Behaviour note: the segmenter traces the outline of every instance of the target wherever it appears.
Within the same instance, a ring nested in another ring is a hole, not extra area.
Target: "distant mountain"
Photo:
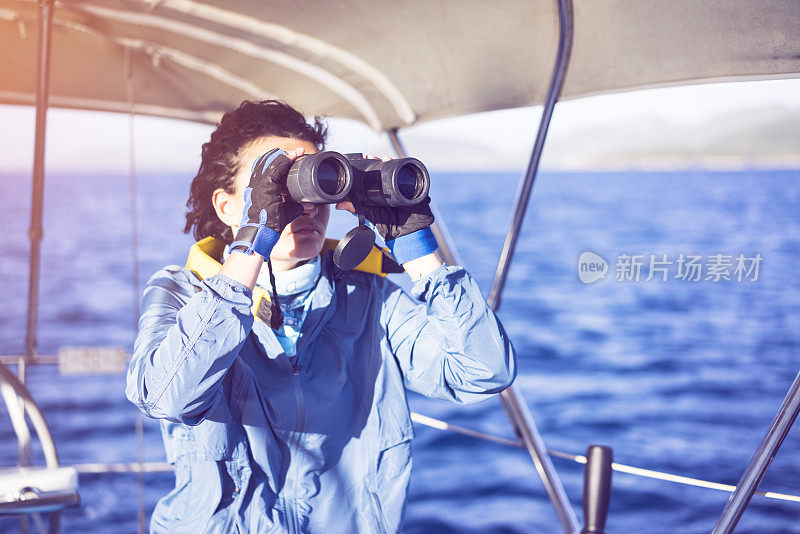
[[[800,109],[774,106],[743,108],[739,112],[722,114],[691,124],[653,119],[628,119],[621,117],[612,123],[599,126],[575,126],[568,130],[554,117],[545,147],[542,164],[542,169],[567,170],[712,168],[800,168]],[[529,130],[509,144],[481,143],[478,136],[457,138],[410,130],[402,136],[409,153],[421,158],[433,170],[519,171],[526,166],[538,121],[537,116]],[[379,155],[393,152],[384,139],[378,139],[373,146],[367,146],[362,149]]]
[[[542,165],[547,168],[566,169],[626,168],[741,167],[787,167],[800,168],[800,110],[775,106],[759,108],[747,108],[739,112],[720,115],[691,126],[655,121],[640,121],[618,124],[604,128],[596,127],[572,132],[567,135],[553,135],[547,142]]]

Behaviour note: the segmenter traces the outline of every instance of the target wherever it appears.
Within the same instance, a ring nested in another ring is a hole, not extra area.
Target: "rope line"
[[[737,486],[678,475],[616,463],[612,463],[612,470],[632,475],[721,491],[733,492]],[[521,442],[484,433],[455,425],[433,418],[412,412],[411,419],[417,423],[444,431],[448,431],[512,447],[525,448]],[[800,502],[800,496],[775,492],[757,490],[756,494],[772,499],[795,502]],[[551,456],[576,462],[582,464],[587,464],[586,456],[572,454],[556,450],[548,449],[547,453]]]
[[[138,319],[140,314],[139,303],[139,263],[137,198],[138,192],[137,182],[135,142],[135,93],[133,71],[133,61],[131,47],[125,46],[125,69],[129,132],[129,184],[130,206],[131,242],[133,301],[133,316],[134,334],[138,329]],[[146,501],[144,473],[141,467],[144,461],[145,452],[144,447],[144,424],[142,411],[135,409],[135,430],[137,449],[137,461],[140,466],[137,479],[137,534],[144,534],[146,530]]]
[[[687,485],[723,491],[732,492],[736,489],[736,486],[678,475],[652,470],[630,466],[624,464],[612,463],[612,469],[615,471],[643,477],[667,481]],[[761,491],[757,490],[756,493],[765,497],[781,500],[800,502],[800,496],[766,491]],[[570,460],[582,464],[586,464],[587,460],[585,456],[581,455],[575,455],[554,450],[548,450],[548,453],[552,456]]]
[[[612,463],[612,470],[631,475],[728,492],[733,492],[736,487],[732,485],[709,481],[616,463]],[[165,462],[132,462],[130,463],[113,463],[109,464],[99,463],[77,464],[72,465],[80,473],[91,473],[95,474],[106,473],[148,473],[169,472],[173,471],[173,466]],[[448,431],[512,447],[525,448],[521,442],[469,429],[455,425],[427,416],[412,412],[411,419],[417,423],[444,431]],[[548,454],[554,457],[572,461],[581,464],[587,464],[586,456],[572,454],[548,448]],[[757,494],[772,499],[795,502],[800,502],[800,496],[768,491],[756,491]]]

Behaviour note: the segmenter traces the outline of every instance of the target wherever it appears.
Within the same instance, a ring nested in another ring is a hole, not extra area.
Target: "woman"
[[[247,102],[225,115],[203,148],[200,169],[192,184],[186,228],[199,240],[212,237],[228,245],[218,272],[204,279],[190,269],[170,265],[154,275],[146,286],[135,349],[127,377],[127,397],[148,416],[160,419],[168,461],[175,464],[176,488],[158,502],[151,521],[152,532],[397,532],[401,527],[411,467],[410,443],[413,433],[405,390],[462,403],[476,402],[504,390],[515,378],[515,357],[511,343],[474,282],[463,268],[441,264],[429,227],[433,220],[427,201],[412,210],[338,203],[337,208],[361,212],[376,225],[397,260],[415,281],[411,297],[386,278],[364,272],[339,270],[322,250],[330,205],[293,202],[285,187],[286,174],[292,160],[323,148],[326,131],[318,118],[310,125],[299,112],[278,101]],[[272,287],[275,305],[266,316],[252,314],[253,290]]]

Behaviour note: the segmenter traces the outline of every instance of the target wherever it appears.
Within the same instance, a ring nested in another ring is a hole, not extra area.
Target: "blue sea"
[[[682,171],[678,172],[543,173],[537,180],[499,314],[517,349],[520,372],[516,381],[549,448],[580,454],[593,442],[612,446],[616,462],[735,485],[800,368],[800,171],[751,171],[733,172]],[[55,354],[60,346],[133,346],[136,299],[132,281],[130,198],[127,175],[51,174],[47,176],[39,325],[40,353]],[[561,528],[526,451],[415,425],[414,467],[406,515],[407,533],[557,533]],[[28,382],[54,433],[62,464],[136,461],[135,410],[125,399],[123,375],[61,376],[53,365],[30,368]],[[520,173],[433,174],[432,192],[466,267],[488,292],[511,213]],[[698,533],[711,531],[730,494],[615,473],[607,531],[615,533]],[[0,174],[2,250],[0,257],[0,353],[12,354],[24,351],[30,195],[30,174]],[[191,240],[181,232],[190,175],[141,175],[138,180],[140,285],[163,264],[183,264]],[[81,475],[82,508],[63,514],[63,532],[123,533],[136,532],[137,475]],[[412,410],[449,422],[512,439],[513,434],[498,399],[464,407],[409,394]],[[736,530],[742,533],[800,533],[800,504],[755,496]],[[791,430],[760,488],[800,495],[800,431]],[[554,463],[580,519],[582,466],[557,458]],[[578,257],[591,251],[609,265],[604,279],[584,284],[578,277]],[[0,465],[16,464],[16,441],[5,408],[0,408]],[[146,475],[147,513],[174,483],[170,473]],[[157,421],[145,420],[145,460],[164,461]],[[683,279],[678,272],[680,256],[701,266],[700,280]],[[341,236],[355,220],[344,216],[334,219],[331,234]],[[1,532],[17,532],[16,520],[0,520]],[[737,258],[741,255],[750,271],[737,280]],[[649,279],[651,257],[665,262]],[[625,265],[641,264],[637,273]]]

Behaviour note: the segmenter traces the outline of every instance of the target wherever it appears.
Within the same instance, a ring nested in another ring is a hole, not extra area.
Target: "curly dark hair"
[[[230,245],[234,237],[229,227],[219,219],[212,204],[212,193],[221,188],[231,194],[235,192],[234,176],[239,172],[239,152],[249,144],[260,137],[271,136],[299,139],[314,144],[318,150],[324,149],[328,129],[320,117],[315,117],[310,125],[302,114],[284,102],[272,99],[259,102],[244,101],[237,109],[225,113],[207,143],[203,144],[199,169],[192,182],[187,207],[185,233],[192,231],[196,241],[212,235]]]

